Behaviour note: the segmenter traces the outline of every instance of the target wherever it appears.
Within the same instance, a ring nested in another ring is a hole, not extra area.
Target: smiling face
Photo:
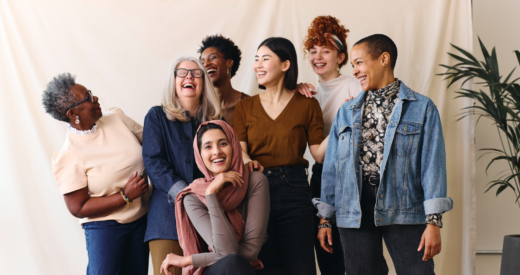
[[[202,91],[204,83],[203,77],[195,78],[191,71],[184,78],[177,76],[175,79],[175,83],[176,95],[180,100],[190,98],[200,98]],[[196,62],[190,61],[183,61],[178,65],[177,69],[200,69]]]
[[[215,176],[221,173],[229,170],[231,164],[232,156],[232,147],[225,134],[222,130],[218,129],[210,129],[203,133],[201,140],[200,151],[201,157],[207,169]]]
[[[321,81],[327,81],[335,78],[339,76],[338,67],[345,58],[345,54],[343,53],[339,54],[338,50],[330,48],[326,46],[322,46],[314,45],[309,51],[309,60],[312,66],[315,73],[320,76]]]
[[[386,86],[384,75],[388,67],[384,66],[383,55],[377,58],[373,58],[368,49],[365,42],[354,46],[351,51],[351,62],[353,69],[352,74],[359,80],[362,87],[363,91],[376,90],[380,89]]]
[[[282,62],[279,57],[266,46],[261,46],[258,50],[255,56],[254,71],[257,77],[258,84],[267,87],[276,85],[284,79],[285,73],[290,67],[290,63],[289,60]]]
[[[92,103],[89,98],[74,108],[70,109],[68,113],[74,122],[76,116],[80,117],[80,121],[86,124],[93,124],[97,121],[103,116],[101,108],[97,96],[94,96],[94,103]],[[78,102],[84,99],[89,96],[88,89],[82,85],[76,84],[71,88],[70,92],[74,95]]]
[[[233,64],[233,60],[231,59],[226,60],[221,52],[217,48],[209,47],[203,51],[201,55],[200,60],[207,72],[213,84],[216,84],[223,80],[230,79],[230,75],[228,73]]]

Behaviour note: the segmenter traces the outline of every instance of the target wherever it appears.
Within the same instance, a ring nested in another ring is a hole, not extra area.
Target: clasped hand
[[[244,182],[240,174],[240,173],[233,171],[227,171],[229,172],[224,172],[217,175],[211,184],[207,187],[206,191],[206,195],[218,193],[224,186],[228,182],[232,184],[235,188],[237,185],[241,187]]]

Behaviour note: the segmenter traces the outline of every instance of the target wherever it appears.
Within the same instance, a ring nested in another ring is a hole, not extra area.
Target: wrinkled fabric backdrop
[[[395,75],[417,92],[427,95],[434,101],[440,111],[446,142],[448,174],[448,195],[454,199],[454,210],[444,215],[442,234],[442,253],[434,258],[437,274],[470,274],[474,272],[475,227],[473,122],[470,118],[455,122],[460,109],[472,103],[454,98],[453,89],[447,90],[447,82],[436,74],[444,71],[437,64],[455,64],[445,52],[452,51],[450,42],[472,52],[471,0],[449,1],[324,1],[296,0],[232,1],[228,0],[212,1],[76,0],[0,0],[0,184],[1,188],[0,211],[0,274],[81,274],[85,272],[87,261],[84,234],[77,220],[68,211],[55,183],[51,168],[51,155],[62,146],[66,131],[64,123],[56,121],[44,112],[41,102],[41,95],[48,81],[59,73],[70,72],[76,75],[77,82],[86,86],[98,96],[104,111],[115,105],[141,124],[149,108],[159,104],[171,61],[181,55],[195,56],[202,39],[207,35],[220,33],[232,39],[242,49],[242,63],[232,82],[235,88],[251,95],[259,93],[252,67],[257,46],[264,39],[273,36],[286,37],[294,43],[298,51],[299,81],[317,84],[317,78],[303,55],[302,44],[308,27],[316,15],[333,15],[351,31],[347,40],[348,48],[359,39],[375,33],[387,34],[396,42],[399,52]],[[342,69],[343,74],[351,74],[350,64]]]

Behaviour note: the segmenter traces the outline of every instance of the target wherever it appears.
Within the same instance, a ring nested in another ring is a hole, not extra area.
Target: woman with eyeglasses
[[[219,97],[200,61],[191,57],[181,57],[174,61],[171,67],[168,81],[166,85],[161,106],[156,106],[151,108],[145,118],[143,138],[143,158],[146,169],[154,187],[154,191],[151,196],[148,220],[148,226],[144,240],[148,242],[152,258],[152,262],[155,275],[159,275],[162,262],[168,254],[184,255],[179,244],[175,219],[175,199],[178,193],[195,179],[204,178],[204,174],[198,169],[194,158],[193,141],[200,123],[221,118]],[[177,275],[182,274],[182,269],[172,267],[169,271]]]
[[[231,79],[236,73],[240,65],[241,57],[241,52],[237,45],[232,40],[221,35],[207,36],[202,42],[202,44],[197,52],[200,53],[200,60],[207,72],[210,78],[219,95],[221,102],[221,113],[223,117],[229,125],[233,126],[233,117],[235,105],[241,100],[250,96],[233,88],[231,83]]]
[[[54,154],[52,164],[59,191],[64,197],[67,208],[73,216],[79,218],[85,233],[88,258],[87,274],[147,274],[148,270],[149,248],[143,241],[147,225],[147,215],[149,195],[142,156],[142,126],[127,116],[119,108],[112,108],[104,116],[97,98],[86,87],[75,82],[75,77],[67,72],[54,78],[47,86],[42,99],[45,110],[55,119],[66,122],[67,133],[65,142],[60,151]]]

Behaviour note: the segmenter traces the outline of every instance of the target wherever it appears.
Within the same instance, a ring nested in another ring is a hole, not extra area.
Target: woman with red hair
[[[298,91],[309,97],[314,96],[319,102],[323,112],[325,135],[329,134],[333,120],[339,108],[344,102],[354,98],[362,91],[359,81],[352,76],[341,74],[341,68],[348,62],[348,52],[346,40],[349,30],[340,24],[339,20],[332,16],[318,16],[311,23],[304,41],[304,53],[313,69],[320,79],[316,89],[312,84],[303,83],[298,85]],[[319,239],[315,238],[315,248],[319,267],[322,274],[344,274],[345,270],[341,245],[337,226],[332,222],[332,238],[328,240],[329,244],[321,244]],[[321,194],[321,177],[324,164],[316,162],[312,167],[311,188],[313,198],[319,198]],[[325,226],[320,223],[320,217],[315,215],[315,234],[318,234],[319,227]],[[388,268],[382,254],[381,274],[388,274]],[[320,147],[320,151],[327,148],[328,136]]]

